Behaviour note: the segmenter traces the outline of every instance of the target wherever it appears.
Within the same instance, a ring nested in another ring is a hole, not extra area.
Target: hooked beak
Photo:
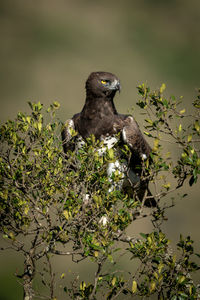
[[[121,90],[121,86],[119,81],[118,81],[116,86],[116,90],[120,91],[119,92],[119,94]]]
[[[118,80],[113,80],[115,81],[111,84],[110,89],[114,90],[119,91],[120,94],[121,88],[120,81]]]

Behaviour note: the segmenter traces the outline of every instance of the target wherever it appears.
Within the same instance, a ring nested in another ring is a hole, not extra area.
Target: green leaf
[[[155,281],[151,281],[149,288],[150,293],[154,292],[156,288],[156,282]]]
[[[60,107],[60,103],[56,101],[52,103],[54,104],[53,105],[55,109],[58,109]]]
[[[148,136],[150,136],[150,133],[146,131],[144,131],[144,134]]]
[[[118,279],[114,276],[111,282],[112,286],[115,286],[117,280]]]
[[[140,233],[140,237],[141,236],[146,239],[148,235],[144,233]]]
[[[137,282],[134,280],[133,279],[132,286],[132,293],[135,293],[137,290]]]
[[[197,132],[199,132],[200,130],[200,126],[198,121],[196,120],[194,124],[194,127]]]
[[[165,91],[166,87],[165,83],[162,83],[161,87],[160,88],[160,92],[161,94]]]
[[[37,122],[37,126],[40,133],[42,128],[42,123],[40,122],[38,124]]]
[[[108,254],[108,256],[107,256],[110,262],[113,263],[114,263],[114,261],[112,255]]]
[[[187,141],[190,142],[191,142],[192,138],[192,134],[191,134],[189,135],[188,136]]]
[[[108,155],[109,159],[113,160],[114,158],[114,152],[113,148],[111,148],[106,151],[108,151]]]
[[[178,113],[183,114],[184,114],[186,110],[184,109],[183,109]]]
[[[150,119],[145,119],[145,121],[151,125],[153,125],[153,121]]]
[[[86,284],[83,280],[80,284],[80,290],[85,290],[86,286]]]

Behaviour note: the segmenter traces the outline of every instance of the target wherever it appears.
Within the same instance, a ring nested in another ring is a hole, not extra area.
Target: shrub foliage
[[[143,163],[141,180],[150,180],[151,191],[158,204],[156,208],[145,208],[145,195],[142,202],[137,201],[137,197],[118,190],[109,190],[111,183],[106,172],[108,162],[115,161],[117,155],[111,148],[102,155],[97,150],[100,142],[91,135],[81,149],[75,147],[64,155],[60,135],[63,124],[56,118],[56,111],[60,105],[55,101],[45,113],[42,103],[29,103],[31,110],[30,114],[19,113],[14,121],[8,121],[0,127],[1,150],[0,167],[0,208],[1,218],[0,227],[2,235],[9,245],[0,250],[11,248],[21,253],[24,258],[24,274],[16,274],[22,281],[24,292],[24,299],[58,299],[56,285],[60,276],[64,284],[63,299],[117,299],[121,295],[144,299],[153,295],[159,299],[199,299],[200,295],[199,287],[193,280],[192,273],[200,269],[196,262],[199,256],[194,253],[193,242],[190,237],[182,238],[177,244],[177,251],[172,250],[169,240],[162,231],[162,222],[167,220],[165,216],[166,209],[173,207],[177,198],[186,196],[175,191],[184,185],[196,183],[200,172],[200,95],[191,105],[192,112],[187,115],[185,109],[180,108],[181,100],[174,97],[167,99],[164,95],[164,84],[159,90],[153,91],[143,84],[138,87],[140,98],[137,104],[142,110],[145,122],[145,133],[153,144],[151,158]],[[65,274],[55,274],[51,258],[59,255],[70,256],[75,263],[88,259],[97,264],[92,283],[78,277],[70,282],[65,282]],[[154,227],[153,233],[141,233],[141,238],[127,235],[126,230],[131,223],[146,217],[150,218]],[[132,270],[116,269],[117,258],[127,253],[132,265],[138,265]],[[32,286],[36,276],[40,276],[40,280],[46,288],[46,294],[42,295]],[[171,157],[170,153],[164,151],[166,141],[174,144],[176,148],[176,157]],[[128,147],[118,145],[128,160],[130,153]],[[116,182],[120,180],[120,173],[114,172],[113,178]],[[71,132],[75,136],[77,132]]]

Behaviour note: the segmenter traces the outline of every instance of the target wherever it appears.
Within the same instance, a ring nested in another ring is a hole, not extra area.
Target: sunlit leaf
[[[132,286],[132,293],[135,293],[137,290],[137,282],[134,280],[133,279]]]

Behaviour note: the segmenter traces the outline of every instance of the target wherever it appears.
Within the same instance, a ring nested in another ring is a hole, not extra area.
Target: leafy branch
[[[193,112],[187,115],[183,108],[178,109],[182,102],[174,97],[167,99],[164,95],[164,85],[158,90],[153,92],[143,84],[138,87],[140,98],[138,103],[145,117],[145,133],[153,142],[152,154],[149,160],[144,160],[141,172],[141,182],[150,181],[153,196],[145,194],[141,203],[137,198],[137,188],[131,193],[110,188],[111,184],[107,174],[107,164],[119,158],[118,153],[111,149],[102,154],[97,151],[101,143],[92,136],[87,139],[81,149],[75,146],[64,155],[60,134],[63,124],[55,117],[59,104],[55,101],[45,113],[42,103],[30,103],[31,114],[19,113],[14,121],[9,120],[0,127],[0,183],[0,212],[1,216],[0,229],[7,246],[1,248],[2,252],[10,248],[24,256],[24,273],[15,275],[22,281],[24,292],[24,299],[57,299],[57,283],[60,276],[55,272],[52,262],[52,257],[63,256],[71,256],[72,262],[79,263],[83,260],[92,261],[96,266],[92,282],[87,282],[74,275],[70,283],[65,282],[65,276],[61,274],[60,279],[64,282],[63,297],[74,299],[117,299],[121,294],[145,298],[154,295],[159,299],[198,299],[200,295],[199,287],[192,278],[192,273],[198,271],[199,267],[195,261],[200,257],[194,251],[191,237],[181,238],[177,245],[177,251],[173,251],[169,241],[161,229],[162,223],[167,220],[165,216],[166,210],[174,206],[177,198],[176,191],[186,184],[194,185],[197,181],[200,170],[199,144],[200,140],[200,96],[198,95],[192,105]],[[139,239],[126,233],[128,226],[137,220],[144,218],[150,218],[155,229],[150,233],[143,233]],[[118,263],[124,255],[138,267],[125,271]],[[46,295],[32,287],[33,283],[38,275],[46,289]],[[165,151],[164,144],[165,140],[177,147],[177,158]],[[145,201],[153,197],[157,202],[156,208],[145,208]],[[129,161],[130,153],[128,147],[119,145],[124,157]],[[122,176],[116,171],[112,176],[113,182],[120,182]],[[170,194],[175,199],[169,203]],[[74,138],[77,132],[73,132]]]

